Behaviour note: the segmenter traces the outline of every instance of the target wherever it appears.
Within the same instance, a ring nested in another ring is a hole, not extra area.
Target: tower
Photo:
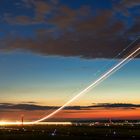
[[[23,127],[24,119],[24,115],[22,113],[21,118],[21,124]]]

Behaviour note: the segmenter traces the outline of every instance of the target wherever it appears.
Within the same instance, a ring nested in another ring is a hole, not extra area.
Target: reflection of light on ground
[[[0,121],[0,125],[21,125],[23,123],[21,122],[12,122],[4,121]]]
[[[40,122],[36,123],[36,125],[70,125],[73,123],[69,122]],[[21,123],[23,122],[16,121],[18,122],[12,122],[4,121],[0,121],[0,126],[11,125],[23,125],[21,124],[27,125],[31,125],[31,123],[27,122]]]

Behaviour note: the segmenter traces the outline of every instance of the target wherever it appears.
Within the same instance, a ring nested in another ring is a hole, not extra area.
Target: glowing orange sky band
[[[123,66],[130,61],[140,53],[140,47],[139,47],[136,49],[122,60],[117,64],[116,65],[106,72],[96,80],[83,90],[71,99],[68,101],[63,105],[59,108],[54,111],[48,115],[47,115],[44,117],[35,121],[28,122],[24,122],[24,124],[35,124],[45,120],[49,118],[50,118],[63,109],[75,100],[82,95],[86,93],[91,89],[95,87],[99,84],[104,80],[107,78],[122,67]],[[3,125],[10,124],[22,124],[22,122],[0,122],[0,124],[5,124]]]

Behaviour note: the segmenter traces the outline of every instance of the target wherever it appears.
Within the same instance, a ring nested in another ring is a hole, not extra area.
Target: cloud
[[[3,51],[16,51],[14,50],[26,51],[42,55],[50,55],[67,56],[65,57],[73,56],[85,58],[113,58],[125,48],[131,41],[124,36],[114,35],[116,36],[111,36],[111,30],[112,30],[113,33],[113,29],[106,29],[101,32],[94,33],[94,32],[77,33],[69,33],[62,35],[62,36],[55,39],[51,36],[48,36],[48,32],[46,31],[40,32],[37,36],[37,38],[33,38],[15,37],[9,36],[1,40],[1,46],[0,50]],[[118,25],[120,26],[122,24],[118,24],[117,27]],[[123,27],[119,27],[117,28],[121,28]]]
[[[79,31],[95,31],[102,30],[105,26],[106,28],[106,24],[108,24],[108,23],[111,19],[112,15],[112,11],[108,10],[104,10],[100,12],[96,15],[96,16],[83,21],[78,22],[76,26],[76,30]]]
[[[0,110],[8,110],[12,109],[12,110],[16,109],[21,110],[48,110],[54,108],[52,109],[56,109],[56,107],[46,106],[42,106],[30,103],[15,104],[3,103],[1,103],[0,106]]]
[[[121,5],[126,6],[124,7],[130,8],[140,5],[140,1],[138,0],[132,0],[134,1],[127,0],[123,0],[121,3]]]
[[[128,16],[128,18],[131,14],[130,9],[140,6],[140,1],[138,0],[132,0],[134,1],[126,0],[120,1],[122,0],[118,1],[117,5],[116,3],[113,4],[113,8],[118,12],[122,13],[124,16]]]
[[[19,5],[23,5],[22,6],[18,8],[23,8],[24,6],[24,11],[30,11],[29,13],[31,14],[24,14],[27,12],[23,12],[16,15],[15,14],[11,14],[5,13],[3,17],[3,21],[9,24],[22,25],[26,25],[39,24],[46,23],[44,24],[48,23],[46,21],[46,16],[53,10],[53,6],[55,6],[56,2],[52,0],[48,1],[44,1],[42,0],[38,1],[34,0],[21,0],[23,1],[19,2]]]
[[[63,28],[71,26],[76,20],[76,17],[78,13],[77,11],[70,8],[66,6],[62,6],[58,9],[58,13],[60,13],[53,16],[55,17],[53,17],[49,20],[48,21],[48,22],[57,26],[63,29]]]
[[[10,103],[0,103],[0,110],[4,111],[5,110],[26,110],[30,111],[35,110],[55,110],[59,108],[61,106],[43,106],[35,104],[31,102],[31,103],[14,104]],[[91,110],[97,108],[106,108],[111,109],[113,108],[116,109],[114,108],[118,109],[116,108],[130,109],[140,108],[140,104],[134,104],[118,103],[99,103],[101,104],[96,104],[89,106],[68,106],[64,109],[67,110],[89,110],[89,109]]]
[[[37,19],[32,19],[28,16],[22,15],[14,17],[8,16],[6,16],[4,20],[6,21],[4,22],[8,22],[7,23],[15,25],[15,24],[19,25],[17,24],[22,25],[26,25],[33,24],[37,24],[41,21],[35,20]]]
[[[136,35],[140,36],[140,19],[136,18],[135,17],[135,22],[131,28],[129,29],[127,33],[130,35],[134,34],[138,34]]]
[[[122,103],[98,103],[100,104],[96,104],[91,107],[95,107],[99,108],[97,107],[101,108],[99,107],[108,108],[127,108],[125,109],[129,108],[128,109],[140,108],[140,104],[136,104]]]
[[[132,14],[126,16],[123,11],[126,10],[127,11],[130,6],[132,7],[139,6],[139,2],[135,0],[131,2],[126,0],[125,1],[116,3],[112,1],[113,5],[111,9],[102,9],[94,10],[90,5],[86,6],[81,5],[77,8],[73,8],[67,5],[54,0],[47,1],[23,0],[26,5],[24,10],[28,10],[33,14],[29,14],[23,12],[16,15],[11,15],[4,17],[3,21],[5,24],[17,26],[28,33],[31,26],[34,28],[27,36],[23,35],[21,31],[18,32],[16,27],[15,30],[6,31],[5,35],[0,40],[0,51],[16,51],[14,50],[29,52],[38,54],[43,55],[51,55],[63,56],[67,57],[71,56],[91,59],[92,58],[113,58],[119,53],[140,34],[140,23],[138,18],[130,11],[128,12]],[[132,25],[128,25],[130,20],[132,20]],[[118,16],[118,11],[121,16],[124,16],[120,18]],[[10,32],[17,32],[14,35]],[[33,27],[37,25],[37,29]]]
[[[26,102],[21,102],[24,104],[38,104],[38,102],[33,101],[30,101]]]

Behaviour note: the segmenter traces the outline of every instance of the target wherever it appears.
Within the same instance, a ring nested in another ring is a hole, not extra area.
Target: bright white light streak
[[[121,66],[127,62],[128,60],[128,62],[132,59],[131,57],[137,53],[138,53],[138,52],[140,49],[140,47],[138,48],[125,58],[117,64],[112,68],[105,73],[95,81],[79,93],[63,105],[59,108],[53,112],[46,116],[38,120],[33,122],[28,122],[34,124],[45,120],[52,117],[53,116],[61,110],[63,109],[79,97],[84,94],[88,92],[91,88],[95,87],[101,82],[107,78],[116,71],[121,68]]]
[[[140,52],[140,47],[139,47],[131,53],[117,64],[109,70],[106,72],[95,81],[92,83],[87,87],[71,99],[68,101],[63,105],[59,108],[54,111],[48,115],[38,120],[29,122],[24,122],[24,124],[36,124],[47,119],[52,117],[57,113],[59,112],[75,100],[79,98],[82,95],[86,93],[91,89],[95,87],[110,76],[111,75],[118,70],[127,63],[135,57],[140,53],[139,50]],[[11,122],[11,124],[21,124],[23,123],[17,122]],[[2,123],[5,124],[6,124],[6,122]],[[10,122],[9,123],[10,125]]]

